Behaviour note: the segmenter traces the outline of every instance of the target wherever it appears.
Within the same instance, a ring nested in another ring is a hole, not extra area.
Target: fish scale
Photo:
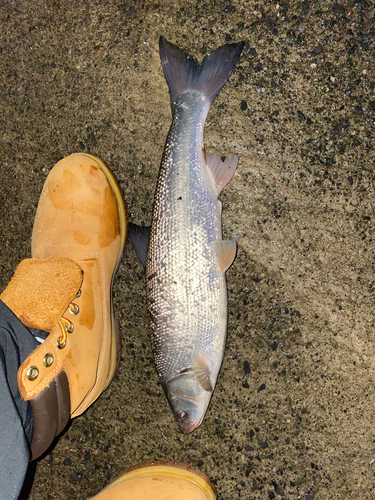
[[[149,307],[152,319],[152,335],[156,366],[160,377],[166,379],[183,369],[192,365],[193,353],[215,352],[222,347],[225,341],[226,323],[226,293],[225,278],[212,263],[215,258],[214,241],[221,238],[221,225],[218,209],[212,209],[217,203],[210,172],[202,168],[204,158],[202,149],[203,141],[203,127],[209,107],[203,101],[204,95],[187,94],[177,105],[162,162],[157,190],[146,270],[148,285]]]

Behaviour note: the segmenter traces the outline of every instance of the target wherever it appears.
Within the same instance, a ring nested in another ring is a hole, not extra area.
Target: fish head
[[[187,371],[178,374],[169,380],[164,385],[166,395],[180,430],[184,434],[189,434],[201,424],[206,412],[213,392],[204,390],[195,376],[193,371]]]

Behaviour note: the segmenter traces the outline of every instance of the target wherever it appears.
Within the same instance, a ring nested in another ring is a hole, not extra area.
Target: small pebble
[[[323,46],[320,44],[315,47],[314,48],[312,52],[316,55],[321,54],[319,53],[323,52]]]
[[[74,484],[81,481],[82,477],[82,476],[75,473],[69,475],[69,482],[73,484]]]

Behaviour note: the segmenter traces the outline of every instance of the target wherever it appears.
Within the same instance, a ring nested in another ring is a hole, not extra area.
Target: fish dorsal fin
[[[217,153],[209,153],[206,159],[208,167],[212,175],[217,194],[218,196],[221,191],[225,186],[231,179],[237,167],[238,163],[238,156],[230,156],[226,157],[221,155]]]
[[[210,375],[212,370],[212,363],[208,356],[201,354],[199,354],[194,357],[193,364],[193,370],[196,377],[199,382],[200,386],[206,391],[212,392],[213,388],[212,387],[210,379]]]
[[[149,243],[151,228],[144,226],[139,226],[129,222],[129,238],[134,249],[139,259],[145,268],[148,251]]]
[[[231,265],[235,259],[237,247],[237,243],[239,243],[241,237],[239,235],[228,241],[218,240],[214,242],[214,246],[216,251],[217,259],[218,257],[219,268],[222,273],[225,273],[226,271]]]

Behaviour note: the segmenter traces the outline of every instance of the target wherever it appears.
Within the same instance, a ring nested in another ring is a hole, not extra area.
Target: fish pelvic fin
[[[225,273],[232,264],[236,256],[237,246],[240,240],[241,236],[239,235],[228,241],[220,240],[215,241],[214,244],[218,261],[220,272]]]
[[[201,64],[185,52],[169,42],[161,35],[159,42],[159,49],[160,57],[165,77],[169,87],[172,107],[174,102],[179,95],[187,91],[202,91],[211,104],[225,84],[235,67],[237,61],[243,49],[244,42],[233,44],[226,44],[218,48],[211,53],[205,56]]]
[[[194,357],[193,362],[193,370],[196,377],[200,385],[205,391],[212,392],[213,390],[212,385],[210,380],[210,376],[212,369],[212,363],[208,356],[201,354],[199,354]]]

